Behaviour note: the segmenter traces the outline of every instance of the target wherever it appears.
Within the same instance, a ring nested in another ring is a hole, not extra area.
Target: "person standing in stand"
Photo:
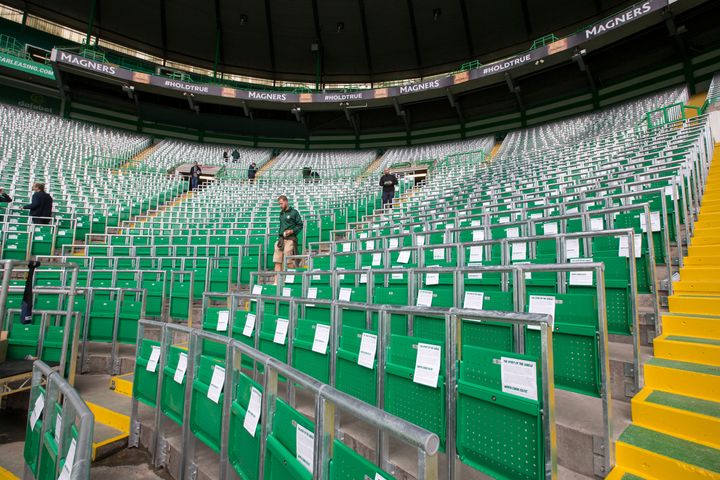
[[[35,182],[32,188],[34,192],[31,199],[31,203],[22,207],[25,209],[30,210],[30,215],[34,224],[50,224],[52,215],[53,199],[49,194],[45,192],[45,186],[43,183]]]
[[[249,165],[248,172],[248,179],[250,183],[254,183],[255,181],[256,175],[258,170],[255,162],[254,161]]]
[[[387,204],[391,204],[394,198],[395,194],[395,187],[398,183],[398,179],[395,175],[391,174],[388,168],[386,168],[382,177],[380,178],[379,185],[383,188],[382,193],[382,203],[383,209]]]
[[[297,235],[303,228],[303,223],[299,213],[293,208],[289,204],[288,198],[284,195],[278,196],[278,202],[281,209],[279,219],[278,240],[276,243],[273,256],[273,261],[275,265],[275,271],[282,271],[284,257],[297,254],[298,239]],[[296,261],[296,268],[299,266]]]
[[[199,184],[199,178],[202,172],[203,171],[196,160],[190,170],[190,190],[196,189]]]

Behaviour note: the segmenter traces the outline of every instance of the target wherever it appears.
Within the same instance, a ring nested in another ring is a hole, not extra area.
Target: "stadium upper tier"
[[[165,173],[177,166],[183,164],[198,162],[203,165],[218,166],[224,166],[229,169],[246,169],[250,163],[255,162],[259,169],[271,158],[271,151],[267,149],[256,149],[237,146],[204,144],[174,140],[162,140],[157,146],[138,166],[144,170]],[[225,163],[223,155],[226,151],[230,159]]]
[[[526,152],[548,148],[557,148],[558,146],[575,144],[615,130],[624,129],[637,124],[644,116],[648,112],[662,106],[687,100],[687,90],[683,88],[675,88],[651,95],[616,106],[604,109],[600,111],[586,114],[513,132],[508,135],[497,154],[498,158],[518,156]]]

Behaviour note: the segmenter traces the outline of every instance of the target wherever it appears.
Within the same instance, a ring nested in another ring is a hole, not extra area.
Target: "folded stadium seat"
[[[145,295],[138,292],[124,292],[120,306],[118,332],[117,338],[118,342],[126,344],[135,344],[137,341],[138,320],[142,317],[142,309]]]
[[[261,386],[243,373],[239,373],[234,397],[232,402],[229,432],[228,460],[241,480],[250,480],[258,478],[259,470],[261,425],[259,421],[251,434],[245,427],[244,424],[253,389],[262,396],[263,390]]]
[[[170,345],[167,351],[165,365],[162,372],[162,386],[160,404],[160,408],[164,414],[178,425],[184,424],[184,416],[185,394],[188,376],[187,372],[178,383],[175,377],[181,356],[185,356],[185,364],[187,369],[187,349],[176,345]]]
[[[37,478],[54,478],[56,471],[58,460],[58,451],[60,447],[56,441],[60,437],[60,432],[56,430],[63,423],[58,421],[58,417],[62,418],[62,404],[53,401],[50,405],[44,407],[49,409],[48,412],[46,431],[41,441],[41,449],[39,461],[39,470]],[[75,425],[72,425],[69,431],[71,439],[77,440],[78,433]]]
[[[551,271],[547,272],[537,271],[525,272],[525,279],[526,291],[536,294],[554,293],[557,289],[557,279],[558,273]],[[556,257],[553,255],[548,257],[529,258],[523,261],[514,261],[511,263],[515,265],[524,264],[535,264],[539,265],[546,264],[552,264],[556,263]]]
[[[190,417],[190,427],[192,432],[205,444],[218,454],[220,450],[222,415],[222,409],[225,396],[227,392],[221,391],[216,402],[208,396],[213,375],[217,368],[225,370],[225,362],[212,357],[201,354],[199,364],[195,370],[195,375],[192,381],[192,395]]]
[[[640,245],[639,254],[636,248],[635,256],[638,294],[648,294],[652,292],[651,288],[655,280],[650,278],[649,255],[649,249],[645,235],[638,235],[636,231],[636,236],[635,245]],[[605,236],[593,238],[592,243],[593,258],[615,258],[619,257],[621,242],[619,238]]]
[[[146,289],[146,307],[145,314],[149,317],[160,317],[162,314],[165,295],[165,272],[159,271],[149,271],[140,271],[140,288]]]
[[[368,479],[392,478],[391,474],[384,471],[336,438],[333,444],[333,453],[329,468],[329,476],[331,480],[350,479]]]
[[[31,414],[28,414],[28,419],[26,428],[23,455],[25,463],[36,478],[39,472],[38,467],[39,454],[42,447],[43,416],[41,414],[31,428],[30,422]],[[43,395],[43,403],[47,397],[45,388],[42,385],[37,387],[38,396]],[[31,398],[31,405],[35,406],[38,398]]]
[[[155,355],[159,357],[160,351],[160,343],[156,341],[143,338],[136,355],[136,362],[133,380],[133,398],[137,398],[141,402],[155,409],[157,400],[158,372],[157,368],[148,370],[148,365],[155,350]],[[151,368],[153,363],[150,363]],[[157,361],[157,359],[152,360]]]
[[[599,397],[601,388],[599,357],[597,337],[598,328],[598,312],[596,294],[567,293],[549,295],[555,298],[555,308],[553,336],[553,345],[555,384],[557,388],[576,392],[581,394]],[[525,327],[525,348],[528,355],[540,357],[540,334],[538,330]],[[532,295],[528,294],[526,301],[528,311]]]
[[[3,234],[2,259],[15,260],[25,260],[27,257],[30,238],[30,234],[27,232],[13,231],[5,231]]]
[[[290,330],[288,318],[265,311],[259,325],[259,350],[264,353],[284,363],[287,363],[288,355],[288,347]]]
[[[111,290],[103,293],[101,296],[99,291],[92,291],[91,304],[90,310],[88,317],[87,340],[94,342],[112,342],[113,334],[114,324],[119,315],[118,292]]]
[[[457,393],[457,450],[460,460],[467,465],[495,478],[509,478],[521,480],[531,480],[543,477],[545,470],[543,443],[544,434],[542,424],[542,370],[536,356],[513,353],[503,349],[497,350],[463,344],[459,369]],[[504,359],[522,361],[536,366],[536,395],[517,396],[502,386],[502,363]]]
[[[193,275],[189,272],[184,272],[172,271],[169,275],[170,279],[169,300],[169,315],[174,320],[186,320],[190,318],[190,311],[192,307],[193,289]]]
[[[35,256],[42,255],[52,255],[54,247],[54,237],[56,229],[55,225],[34,225],[31,234],[30,243],[30,254]]]
[[[96,210],[91,213],[89,218],[90,222],[90,233],[97,234],[104,234],[108,225],[108,221],[106,213]]]
[[[386,351],[387,359],[385,369],[385,401],[384,410],[407,420],[438,435],[441,443],[441,449],[444,449],[446,434],[444,347],[443,342],[429,340],[397,335],[391,335],[389,344]],[[421,379],[417,374],[423,370],[418,369],[419,355],[424,352],[423,346],[429,349],[433,347],[439,351],[439,373],[435,387],[429,384],[433,379]]]
[[[306,320],[301,318],[297,322],[295,333],[292,344],[292,366],[298,370],[324,383],[330,383],[330,361],[329,340],[332,334],[329,322],[319,322],[312,320]]]
[[[371,405],[377,405],[376,393],[377,383],[377,358],[376,354],[377,338],[377,331],[352,327],[343,325],[336,355],[336,388]],[[361,347],[365,347],[366,351],[361,356]]]
[[[202,330],[225,336],[229,336],[231,332],[229,320],[230,312],[227,308],[221,307],[209,307],[205,309],[203,321],[202,322]],[[226,346],[207,339],[202,339],[201,350],[203,355],[213,357],[219,359],[225,359],[226,355]]]
[[[297,438],[301,434],[306,441],[312,442],[314,424],[278,397],[276,399],[276,405],[270,433],[267,439],[267,449],[265,459],[265,480],[312,480],[312,472],[299,460]],[[313,458],[305,459],[312,464]]]

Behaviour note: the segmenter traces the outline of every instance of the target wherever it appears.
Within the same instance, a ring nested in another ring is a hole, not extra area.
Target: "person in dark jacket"
[[[379,185],[383,188],[382,193],[382,204],[384,208],[387,204],[391,204],[393,199],[395,195],[395,187],[398,183],[397,177],[389,172],[389,169],[386,168],[382,177],[380,178]]]
[[[12,202],[12,198],[3,190],[5,189],[0,188],[0,203],[8,203]],[[3,206],[0,210],[0,222],[1,222],[5,221],[5,211],[6,211],[8,207],[7,206]]]
[[[281,271],[284,257],[297,254],[298,234],[303,228],[303,223],[299,213],[289,205],[288,198],[284,195],[278,196],[278,202],[281,209],[279,219],[278,240],[274,248],[273,261],[275,265],[275,271]],[[299,262],[295,261],[295,268],[299,267]]]
[[[202,172],[203,171],[196,160],[190,170],[190,190],[196,189],[199,183],[199,178]]]
[[[34,224],[48,224],[51,222],[53,199],[49,194],[45,192],[45,184],[37,182],[33,184],[33,195],[30,203],[22,208],[30,210],[30,215]]]
[[[254,183],[258,169],[255,162],[253,162],[249,165],[248,172],[248,178],[250,182],[250,183]]]

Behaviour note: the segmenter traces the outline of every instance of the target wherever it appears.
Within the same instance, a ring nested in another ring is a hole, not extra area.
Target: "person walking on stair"
[[[249,165],[248,172],[248,179],[250,183],[254,183],[258,169],[255,162],[254,161]]]
[[[398,183],[397,177],[393,174],[391,174],[388,168],[385,168],[383,176],[380,179],[379,185],[383,188],[382,193],[382,205],[384,209],[387,204],[391,204],[394,198],[395,194],[395,187]]]
[[[31,199],[31,203],[24,206],[23,209],[30,210],[30,215],[34,224],[50,224],[52,215],[53,199],[49,194],[45,192],[45,186],[43,183],[35,182],[32,188],[34,192]]]
[[[199,178],[203,171],[196,160],[190,170],[190,190],[193,190],[197,188],[199,183]]]
[[[275,265],[275,271],[282,271],[285,257],[297,254],[298,234],[303,228],[303,223],[299,213],[293,208],[289,204],[288,198],[284,195],[279,195],[278,200],[280,208],[278,238],[274,248],[273,261]],[[293,262],[296,269],[299,266],[297,261]]]

